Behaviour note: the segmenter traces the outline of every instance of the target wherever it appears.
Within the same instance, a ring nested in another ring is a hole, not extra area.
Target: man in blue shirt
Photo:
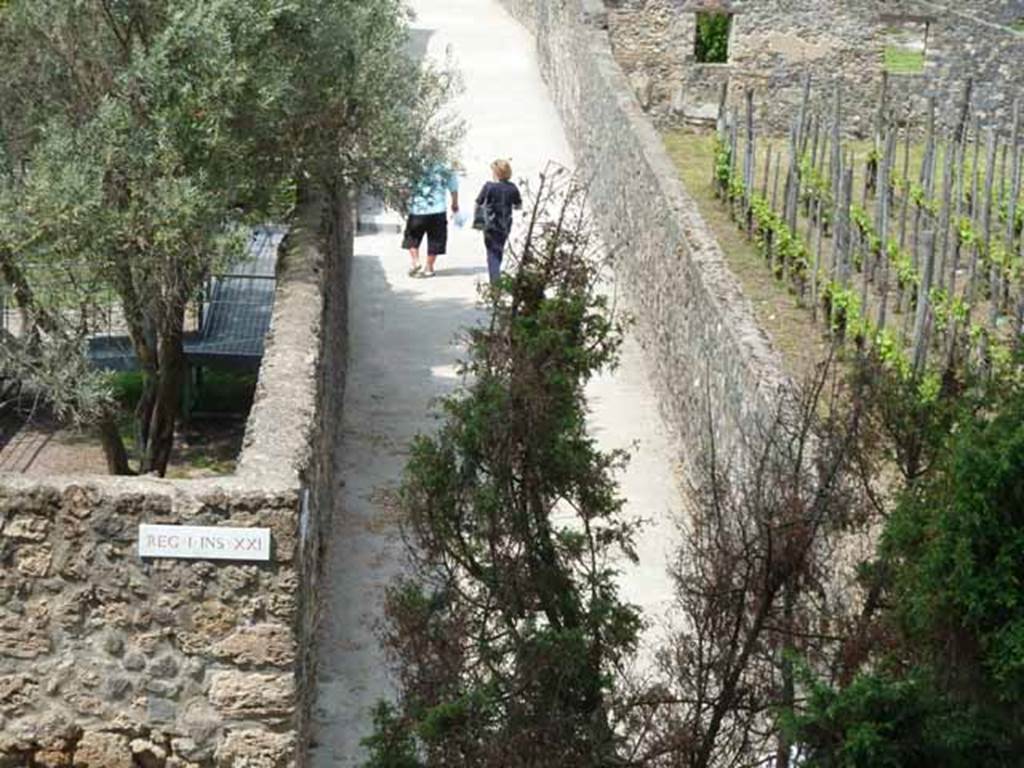
[[[446,197],[450,193],[452,214],[458,213],[458,179],[450,168],[439,164],[434,166],[414,185],[409,205],[409,212],[402,247],[409,250],[411,259],[410,276],[433,277],[436,258],[446,252],[447,230]],[[426,269],[421,272],[419,249],[425,234],[427,238],[427,250]]]

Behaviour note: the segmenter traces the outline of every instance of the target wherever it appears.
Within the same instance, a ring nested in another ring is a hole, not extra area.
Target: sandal
[[[421,266],[418,264],[410,268],[408,272],[408,276],[413,277],[417,275],[421,271]]]

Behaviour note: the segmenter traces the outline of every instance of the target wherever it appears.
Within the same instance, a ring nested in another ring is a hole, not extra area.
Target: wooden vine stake
[[[752,206],[755,183],[755,167],[756,143],[754,121],[754,109],[753,102],[754,92],[752,88],[748,88],[746,92],[746,145],[744,161],[744,214],[748,238],[753,236],[753,211]]]
[[[909,207],[911,198],[910,181],[910,168],[911,136],[912,132],[908,109],[908,114],[905,131],[904,159],[902,169],[902,178],[903,192],[901,202],[900,225],[899,244],[902,251],[906,246],[906,241]]]
[[[954,175],[956,170],[958,159],[958,146],[954,137],[945,143],[942,196],[939,220],[939,229],[942,239],[941,249],[937,249],[937,265],[935,270],[937,287],[941,290],[946,286],[944,276],[947,263],[947,258],[949,245],[951,221],[951,210],[955,179]]]
[[[834,94],[833,111],[831,130],[831,156],[829,168],[832,196],[834,201],[838,201],[840,194],[840,187],[843,180],[841,134],[842,107],[840,81],[836,82]]]
[[[1010,185],[1006,207],[1007,215],[1004,236],[1005,251],[1008,259],[1012,263],[1016,250],[1015,245],[1016,223],[1021,187],[1021,148],[1020,143],[1021,121],[1021,104],[1019,99],[1014,102],[1010,143],[1011,165],[1011,174]],[[1001,301],[1009,299],[1010,289],[1010,283],[1013,271],[1011,267],[1001,275],[1000,296]]]
[[[727,139],[727,113],[728,79],[721,85],[716,123],[716,134],[720,143],[724,144]],[[717,161],[712,166],[712,187],[718,190],[721,185],[718,175]]]
[[[931,322],[930,301],[930,290],[933,278],[935,262],[935,232],[931,229],[927,229],[923,234],[922,240],[923,258],[923,271],[916,310],[913,334],[913,369],[916,375],[920,375],[923,371],[926,364]]]
[[[932,170],[934,166],[935,140],[936,106],[935,98],[931,96],[928,101],[927,135],[924,153],[918,175],[918,188],[923,191],[925,200],[930,199],[930,193]],[[918,267],[917,246],[920,237],[922,218],[926,212],[922,209],[926,202],[922,201],[915,205],[914,218],[914,230],[912,246],[912,261],[915,267]]]
[[[968,318],[972,313],[977,293],[977,277],[979,260],[982,244],[976,236],[972,239],[971,258],[968,276],[968,283],[966,291]],[[994,131],[990,129],[988,133],[986,157],[989,170],[988,178],[993,176],[991,172],[995,165],[996,145],[996,137]],[[986,198],[991,192],[990,178],[986,182]],[[975,173],[975,188],[977,188],[977,177]]]
[[[882,280],[880,288],[881,294],[877,326],[880,331],[885,329],[889,288],[890,268],[888,253],[889,231],[889,211],[890,203],[889,184],[892,165],[894,161],[896,134],[894,130],[890,129],[886,133],[884,154],[880,168],[879,181],[879,219],[877,223],[881,253],[879,257],[882,264]]]

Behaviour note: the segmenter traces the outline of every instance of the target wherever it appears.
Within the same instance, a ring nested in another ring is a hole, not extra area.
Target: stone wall
[[[580,169],[592,179],[589,199],[637,318],[641,338],[656,368],[656,384],[665,413],[689,454],[706,439],[709,413],[719,445],[724,451],[742,448],[744,433],[774,410],[778,388],[783,384],[780,361],[754,318],[752,309],[727,265],[723,254],[678,176],[654,128],[635,99],[627,79],[612,54],[604,13],[583,0],[503,0],[507,8],[536,34],[542,70],[556,102]]]
[[[608,17],[613,49],[643,107],[659,122],[713,123],[722,83],[729,81],[731,103],[738,108],[746,88],[754,88],[762,112],[760,123],[785,132],[802,98],[801,78],[810,73],[818,100],[828,101],[837,82],[842,88],[848,133],[863,136],[871,132],[878,105],[887,29],[904,17],[929,24],[924,74],[890,76],[894,97],[923,116],[928,96],[936,96],[942,123],[953,124],[967,78],[974,78],[977,110],[985,120],[1007,121],[1015,96],[1024,95],[1024,71],[1017,64],[1024,56],[1024,34],[990,20],[1013,15],[1014,11],[989,8],[965,11],[956,5],[915,0],[793,0],[784,4],[773,0],[608,0]],[[727,64],[700,64],[695,59],[696,12],[703,9],[722,9],[734,14]],[[1023,0],[1015,0],[1011,5],[1024,6]]]
[[[943,8],[967,13],[980,20],[1007,26],[1013,26],[1018,29],[1024,22],[1024,0],[970,0],[969,4],[961,0],[935,0],[930,4]]]
[[[183,482],[146,478],[72,477],[36,480],[15,476],[0,477],[0,767],[189,768],[216,766],[279,768],[305,764],[306,728],[314,663],[309,651],[316,617],[321,529],[330,512],[335,477],[332,446],[339,423],[344,381],[346,275],[352,247],[352,222],[348,200],[340,196],[324,206],[318,200],[305,203],[282,258],[273,321],[237,474],[227,478]],[[273,550],[270,563],[181,560],[141,560],[137,554],[137,527],[140,522],[270,528]]]

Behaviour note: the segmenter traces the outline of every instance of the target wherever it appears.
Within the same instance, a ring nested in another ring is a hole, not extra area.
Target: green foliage
[[[202,372],[200,384],[197,388],[194,410],[228,414],[229,413],[244,415],[248,413],[254,395],[257,379],[256,374],[206,368]],[[144,375],[137,371],[112,374],[109,379],[113,396],[120,405],[129,410],[135,409],[144,392]]]
[[[1004,704],[1014,703],[1024,712],[1024,595],[1020,566],[1024,559],[1024,424],[1024,399],[1018,396],[993,419],[980,418],[965,426],[954,438],[952,450],[937,478],[901,502],[884,537],[883,554],[902,565],[896,585],[901,618],[910,638],[932,645],[936,656],[955,650],[948,645],[971,648],[956,664],[968,667],[975,665],[983,691],[970,691]]]
[[[614,556],[633,557],[635,523],[623,520],[614,475],[626,458],[621,452],[603,453],[587,431],[586,383],[595,373],[615,366],[622,331],[606,297],[595,290],[602,264],[588,244],[591,235],[582,218],[581,191],[557,172],[544,178],[538,207],[514,274],[503,278],[490,293],[491,321],[470,331],[463,389],[442,401],[444,423],[436,435],[419,437],[413,443],[400,498],[416,566],[411,575],[388,590],[389,645],[399,662],[402,716],[429,766],[608,765],[619,741],[610,720],[615,670],[632,654],[640,627],[639,611],[619,599]]]
[[[732,23],[732,15],[726,13],[704,12],[698,12],[696,22],[695,53],[696,61],[700,63],[728,63],[729,40]]]
[[[890,327],[875,333],[874,342],[875,350],[882,364],[891,370],[900,378],[904,380],[909,380],[913,373],[911,365],[901,341]]]
[[[992,740],[995,736],[971,710],[957,706],[936,689],[934,682],[919,672],[904,676],[883,671],[860,675],[844,688],[836,690],[808,676],[809,700],[803,712],[788,717],[785,726],[800,746],[801,764],[811,768],[913,768],[995,766],[1007,755],[994,747]]]
[[[40,0],[9,5],[0,19],[0,104],[0,278],[13,286],[35,344],[0,348],[0,368],[22,377],[45,359],[64,368],[60,391],[47,384],[51,377],[29,376],[49,398],[83,421],[95,420],[110,410],[111,397],[81,358],[87,340],[115,309],[147,375],[138,415],[145,449],[141,469],[161,471],[178,410],[184,312],[210,273],[222,270],[244,252],[248,225],[287,213],[293,206],[297,178],[334,194],[340,185],[375,189],[393,198],[426,165],[446,155],[459,132],[459,124],[444,114],[444,104],[456,85],[451,77],[407,58],[408,14],[400,0],[284,0],[99,3]]]
[[[822,293],[823,301],[829,313],[830,323],[830,328],[834,334],[841,337],[848,332],[852,335],[857,335],[861,329],[862,319],[860,296],[855,290],[844,287],[839,283],[832,281],[825,285]]]
[[[951,300],[946,289],[932,288],[930,301],[936,326],[943,329],[951,321],[961,324],[965,323],[968,317],[968,306],[961,296],[956,296]]]
[[[851,221],[861,234],[867,243],[868,251],[874,256],[880,255],[882,246],[881,239],[875,229],[874,224],[869,213],[864,208],[854,203],[850,208],[850,213]]]
[[[732,161],[730,145],[717,135],[715,141],[714,158],[715,177],[720,188],[724,190],[728,189],[732,181]]]
[[[417,758],[415,741],[399,718],[391,705],[386,702],[380,702],[375,708],[373,714],[374,733],[363,741],[370,755],[365,768],[422,768],[423,764]]]
[[[884,51],[884,67],[890,74],[920,74],[924,72],[925,66],[925,51],[910,50],[896,46],[887,46]]]
[[[776,277],[781,278],[786,267],[792,279],[798,283],[806,278],[810,265],[810,254],[808,246],[800,235],[789,228],[780,215],[772,209],[769,201],[760,195],[754,194],[750,199],[751,212],[755,225],[757,241],[767,257],[770,253],[776,261]]]
[[[958,241],[963,248],[970,248],[979,245],[981,241],[981,237],[976,231],[972,219],[968,217],[963,217],[957,222],[956,231]]]
[[[911,255],[907,251],[900,248],[898,241],[894,238],[890,238],[887,245],[887,256],[896,276],[898,288],[902,291],[912,290],[912,296],[916,297],[917,288],[921,281],[921,276],[914,266]]]
[[[933,454],[930,468],[920,465],[884,526],[877,561],[870,570],[881,576],[886,608],[878,623],[890,633],[849,683],[835,688],[807,676],[808,704],[786,718],[807,765],[841,768],[866,766],[976,766],[986,768],[1015,764],[1024,746],[1024,584],[1020,579],[1024,552],[1024,399],[1020,390],[1004,393],[990,388],[978,402],[940,397],[927,404],[899,387],[898,378],[887,405],[890,424],[897,400],[914,409],[916,424],[896,433],[905,453],[910,447],[911,433],[926,444],[925,452]]]
[[[821,201],[821,215],[826,224],[830,223],[834,204],[832,197],[831,185],[830,181],[820,169],[812,163],[810,154],[806,154],[801,158],[800,169],[800,175],[802,184],[801,195],[805,204],[816,204]]]

